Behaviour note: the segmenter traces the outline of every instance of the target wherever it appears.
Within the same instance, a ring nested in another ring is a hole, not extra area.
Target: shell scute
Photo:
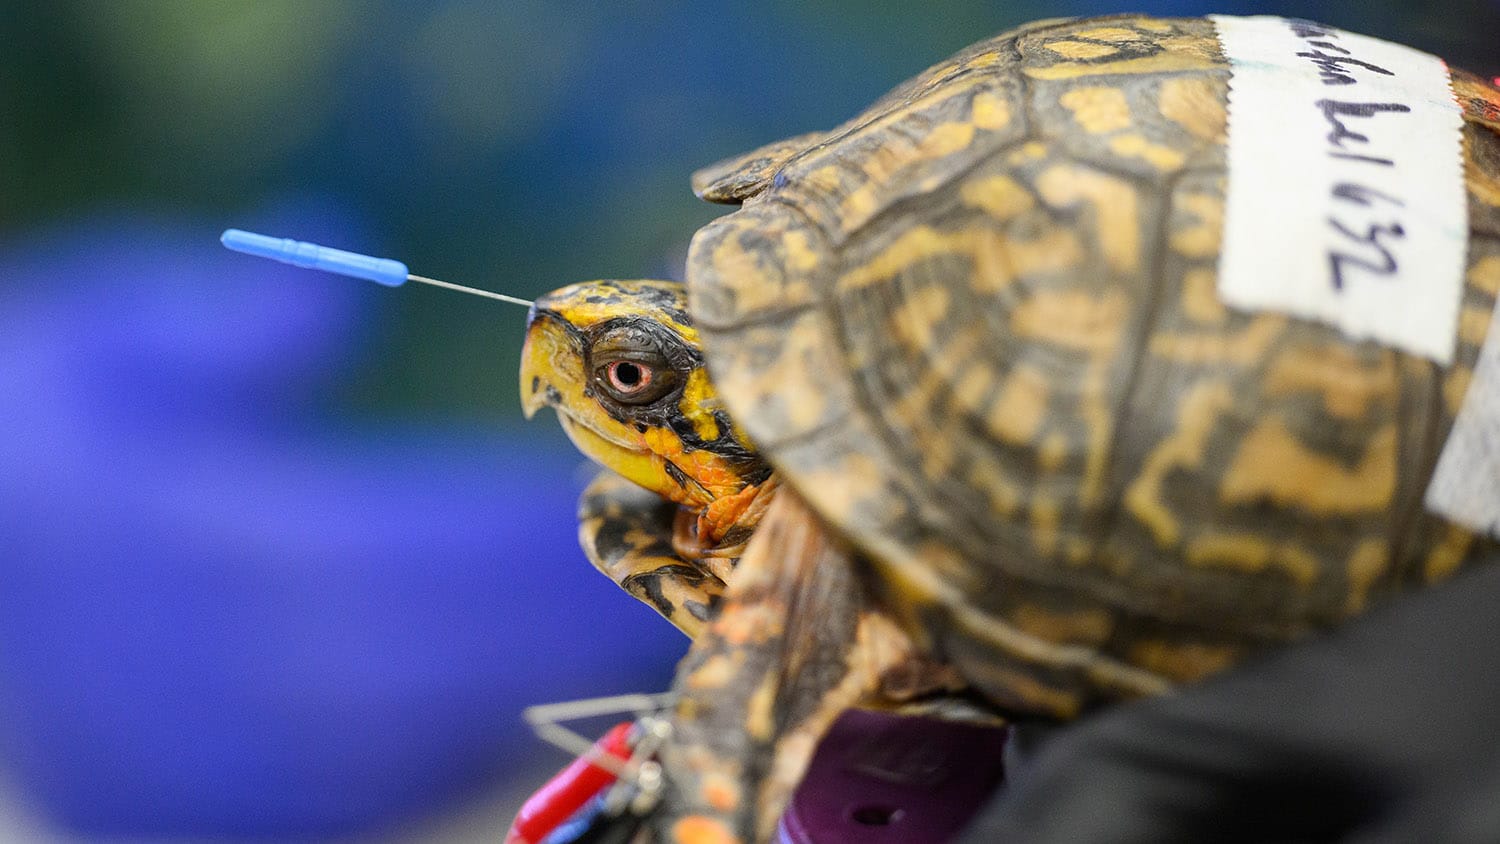
[[[690,256],[689,287],[713,374],[733,417],[814,510],[865,554],[881,604],[1002,706],[1062,716],[1112,698],[1149,693],[1221,668],[1255,649],[1335,624],[1396,593],[1453,572],[1491,545],[1422,509],[1424,483],[1467,389],[1500,284],[1500,139],[1489,108],[1500,96],[1485,82],[1459,74],[1472,233],[1458,354],[1448,369],[1344,336],[1324,324],[1225,308],[1215,289],[1224,213],[1227,67],[1210,22],[1126,17],[1044,23],[980,43],[901,86],[859,116],[782,161],[741,210],[700,232]]]

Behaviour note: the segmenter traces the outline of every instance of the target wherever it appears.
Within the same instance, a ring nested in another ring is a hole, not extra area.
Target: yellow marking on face
[[[1017,628],[1026,634],[1057,643],[1097,645],[1105,641],[1115,628],[1111,614],[1101,609],[1082,609],[1056,610],[1034,604],[1022,604],[1012,612],[1011,619]]]
[[[1053,497],[1044,494],[1033,496],[1029,509],[1033,544],[1040,554],[1047,557],[1053,556],[1058,549],[1060,534],[1059,530],[1061,516],[1059,502]]]
[[[1262,360],[1273,344],[1283,332],[1287,324],[1285,316],[1271,314],[1257,314],[1242,331],[1234,334],[1215,332],[1176,334],[1157,334],[1151,337],[1149,347],[1151,354],[1167,360],[1193,364],[1229,364],[1239,366],[1250,366]]]
[[[691,371],[679,402],[679,411],[693,423],[697,436],[707,442],[718,440],[722,433],[713,412],[720,407],[720,403],[710,383],[706,369],[701,368]]]
[[[1380,539],[1368,539],[1358,544],[1351,553],[1346,566],[1349,585],[1348,608],[1351,613],[1362,612],[1366,607],[1369,592],[1379,577],[1388,570],[1390,561],[1390,550],[1387,543]]]
[[[971,106],[971,119],[977,128],[988,131],[997,131],[1004,128],[1010,124],[1012,117],[1010,105],[1002,96],[990,91],[982,91],[975,94]]]
[[[1455,525],[1449,524],[1444,526],[1442,538],[1430,549],[1423,562],[1423,575],[1426,582],[1432,583],[1446,578],[1455,572],[1466,557],[1475,539],[1474,533]]]
[[[1212,258],[1220,255],[1224,208],[1222,197],[1215,194],[1203,193],[1187,193],[1181,195],[1177,200],[1181,208],[1197,219],[1195,224],[1178,228],[1171,233],[1169,243],[1174,251],[1191,258]]]
[[[1211,326],[1223,325],[1228,316],[1228,310],[1219,298],[1216,289],[1216,273],[1211,269],[1200,268],[1190,270],[1185,273],[1181,295],[1181,305],[1184,315],[1195,322]]]
[[[656,464],[656,473],[667,477],[665,484],[671,484],[671,490],[660,493],[669,499],[695,508],[705,506],[718,497],[739,491],[745,485],[735,471],[717,455],[709,451],[697,450],[689,451],[679,436],[668,428],[652,427],[637,435],[644,447],[650,450],[653,458],[663,462]],[[701,487],[701,491],[690,487],[685,489],[665,475],[664,461],[670,461],[681,469]]]
[[[664,485],[660,462],[652,455],[621,450],[614,442],[603,437],[567,416],[560,414],[559,421],[570,441],[585,455],[601,465],[608,466],[623,476],[639,485],[664,496],[674,493],[683,495],[675,483],[670,486]]]
[[[1345,515],[1382,511],[1390,507],[1395,488],[1398,439],[1396,425],[1385,425],[1369,438],[1359,463],[1350,470],[1339,460],[1312,451],[1295,436],[1280,415],[1266,415],[1245,435],[1220,485],[1219,497],[1226,504],[1247,504],[1266,499],[1281,507],[1294,507],[1317,515]]]
[[[1163,116],[1177,123],[1201,141],[1217,144],[1227,143],[1227,115],[1225,105],[1214,82],[1208,78],[1195,76],[1168,78],[1162,83],[1159,94],[1158,105]]]
[[[1034,207],[1035,202],[1031,194],[1012,178],[1004,175],[992,175],[965,182],[960,189],[960,198],[966,206],[981,209],[994,218],[1000,220],[1009,220]]]
[[[1227,385],[1218,381],[1196,384],[1181,401],[1174,432],[1159,442],[1146,458],[1140,473],[1128,486],[1124,498],[1125,508],[1150,531],[1160,547],[1167,548],[1178,544],[1182,530],[1175,515],[1163,500],[1162,492],[1167,476],[1174,470],[1197,471],[1201,468],[1208,440],[1219,418],[1233,403],[1233,396]]]
[[[1066,58],[1075,59],[1088,59],[1099,58],[1119,52],[1117,47],[1108,45],[1070,40],[1047,41],[1044,46],[1050,51]]]
[[[1094,212],[1095,229],[1106,263],[1116,272],[1135,272],[1140,266],[1139,243],[1139,217],[1137,209],[1137,192],[1129,182],[1118,177],[1073,164],[1060,164],[1047,168],[1037,179],[1037,187],[1044,201],[1055,207],[1070,207],[1080,202],[1086,202]]]
[[[642,434],[608,416],[586,392],[587,374],[582,372],[581,360],[567,332],[551,318],[538,319],[530,328],[523,348],[521,382],[523,407],[529,415],[542,406],[544,393],[531,392],[531,381],[538,380],[551,386],[560,396],[559,419],[566,434],[579,450],[602,465],[607,466],[641,486],[683,504],[703,504],[666,475],[662,455],[651,453]]]
[[[1442,387],[1445,409],[1451,415],[1457,414],[1461,408],[1471,382],[1474,370],[1466,366],[1456,365],[1447,375],[1444,379]]]
[[[1384,351],[1373,364],[1343,344],[1327,344],[1314,347],[1291,347],[1278,354],[1271,364],[1264,383],[1266,396],[1276,397],[1304,391],[1320,394],[1326,411],[1336,418],[1356,421],[1365,417],[1372,402],[1391,402],[1397,396],[1400,386],[1393,353]]]
[[[1088,86],[1069,90],[1060,97],[1059,102],[1070,111],[1078,125],[1090,134],[1103,134],[1127,128],[1131,122],[1129,107],[1123,91],[1115,87]]]
[[[1209,533],[1194,538],[1188,542],[1185,552],[1186,558],[1191,565],[1206,568],[1227,568],[1246,573],[1256,573],[1272,569],[1279,570],[1303,587],[1309,587],[1316,581],[1319,568],[1317,559],[1310,553],[1292,543],[1274,544],[1262,537],[1247,533]]]
[[[1130,649],[1128,659],[1131,664],[1181,683],[1193,682],[1228,668],[1235,663],[1239,655],[1239,649],[1232,646],[1192,642],[1182,642],[1146,639],[1134,643]]]
[[[677,283],[652,280],[621,280],[608,283],[622,291],[621,298],[616,298],[612,295],[604,301],[590,302],[589,298],[597,298],[601,290],[599,284],[587,282],[562,288],[547,295],[548,304],[551,309],[564,314],[569,323],[580,329],[586,329],[619,316],[622,298],[649,288],[681,288]],[[690,325],[680,323],[661,313],[653,316],[682,336],[688,343],[696,345],[699,341],[696,329]],[[611,295],[615,291],[603,290]]]
[[[1112,138],[1109,143],[1110,149],[1119,155],[1143,160],[1161,172],[1170,172],[1180,169],[1185,161],[1185,156],[1176,149],[1148,141],[1144,136],[1134,133],[1127,133]]]
[[[1475,346],[1481,346],[1488,332],[1492,317],[1492,308],[1467,305],[1462,308],[1459,318],[1458,334],[1462,342]]]
[[[1026,444],[1036,435],[1046,417],[1050,392],[1050,388],[1045,373],[1029,365],[1021,364],[1012,371],[1003,383],[1000,393],[986,416],[986,429],[1002,441],[1015,445]]]
[[[1161,33],[1165,33],[1173,31],[1172,25],[1164,21],[1146,18],[1132,19],[1132,25],[1150,32]]]
[[[1039,80],[1066,80],[1096,76],[1134,74],[1151,74],[1207,70],[1222,66],[1220,62],[1199,45],[1197,48],[1179,51],[1167,50],[1154,55],[1124,59],[1112,62],[1094,63],[1061,63],[1050,66],[1030,66],[1021,69],[1026,75]],[[1053,45],[1049,43],[1048,48],[1053,50]]]
[[[1479,258],[1468,270],[1467,276],[1469,284],[1493,296],[1500,295],[1500,255],[1492,255]]]
[[[642,487],[690,509],[702,509],[719,498],[744,489],[743,464],[734,464],[709,449],[690,449],[674,431],[664,426],[637,427],[633,422],[618,420],[591,391],[592,373],[584,371],[584,352],[576,336],[563,323],[582,330],[631,312],[631,295],[644,292],[631,287],[669,286],[680,302],[681,287],[665,282],[582,283],[544,296],[545,309],[530,323],[522,356],[521,387],[523,408],[529,416],[546,405],[554,405],[565,433],[582,453]],[[676,409],[694,426],[699,436],[710,442],[734,435],[743,446],[745,440],[732,430],[724,432],[711,415],[719,403],[702,369],[688,373],[684,394]],[[688,342],[696,342],[696,332],[675,322],[671,308],[652,304],[641,314],[675,331]],[[644,296],[636,305],[652,299]],[[678,483],[683,474],[689,480]]]

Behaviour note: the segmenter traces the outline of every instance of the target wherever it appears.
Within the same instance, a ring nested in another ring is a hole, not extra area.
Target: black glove
[[[1500,565],[1484,565],[1424,592],[1407,596],[1330,635],[1288,648],[1172,695],[1117,707],[1059,732],[1029,761],[972,824],[962,841],[1007,844],[1212,841],[1500,842]]]

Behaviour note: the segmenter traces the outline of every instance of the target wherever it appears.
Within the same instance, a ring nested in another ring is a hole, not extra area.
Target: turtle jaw
[[[534,310],[529,319],[520,372],[520,395],[523,413],[529,420],[542,408],[552,406],[566,435],[584,455],[635,483],[674,502],[696,508],[708,505],[715,497],[690,477],[685,485],[680,470],[676,479],[667,467],[667,459],[650,448],[643,433],[608,416],[586,387],[584,341],[579,331],[554,313]]]

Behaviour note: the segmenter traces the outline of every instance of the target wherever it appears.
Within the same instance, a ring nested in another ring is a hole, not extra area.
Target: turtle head
[[[553,406],[567,435],[585,455],[641,486],[691,509],[702,510],[733,499],[765,481],[771,471],[735,428],[710,383],[698,337],[686,307],[686,291],[681,284],[664,281],[605,281],[578,283],[537,299],[530,313],[521,363],[521,401],[527,418],[544,406]]]

